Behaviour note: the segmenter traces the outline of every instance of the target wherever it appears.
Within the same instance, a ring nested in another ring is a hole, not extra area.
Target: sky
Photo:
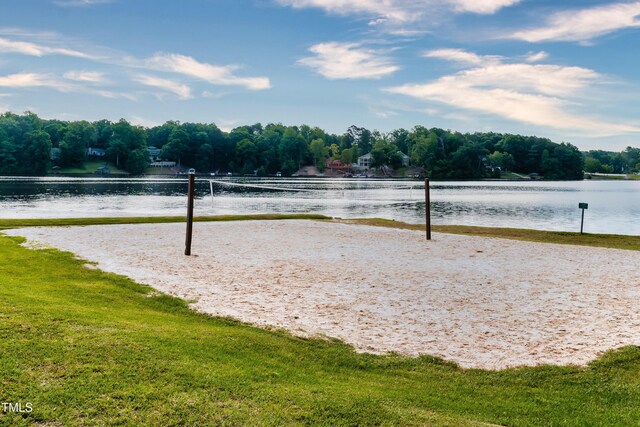
[[[317,126],[331,133],[342,134],[351,124],[382,132],[419,125],[463,132],[488,131],[548,137],[556,142],[569,142],[583,149],[623,150],[626,146],[640,146],[640,1],[449,0],[0,0],[0,112],[33,112],[42,117],[69,120],[125,119],[148,128],[169,121],[215,123],[223,130],[259,122]]]

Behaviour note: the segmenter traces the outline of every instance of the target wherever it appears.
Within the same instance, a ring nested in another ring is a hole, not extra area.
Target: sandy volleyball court
[[[557,364],[585,364],[606,350],[630,344],[640,345],[640,252],[525,242],[434,233],[432,242],[426,242],[421,232],[308,221],[244,221],[194,224],[193,257],[184,257],[184,224],[157,224],[19,229],[5,232],[76,253],[107,271],[119,273],[173,295],[195,301],[193,308],[215,315],[231,316],[250,323],[286,328],[296,334],[337,337],[363,351],[379,352],[394,351],[410,355],[431,354],[458,362],[461,366],[495,369],[518,365]]]

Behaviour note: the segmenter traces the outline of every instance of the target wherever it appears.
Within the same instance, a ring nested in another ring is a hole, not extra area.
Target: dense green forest
[[[102,120],[94,122],[78,121],[45,120],[30,112],[19,115],[8,112],[0,115],[0,175],[45,175],[55,168],[79,166],[89,159],[88,148],[104,150],[104,159],[132,174],[143,174],[150,164],[149,147],[157,147],[163,160],[176,162],[182,167],[193,167],[202,172],[231,172],[241,174],[273,175],[280,172],[287,177],[304,165],[315,165],[320,171],[324,170],[327,159],[339,160],[344,164],[354,164],[360,156],[371,152],[371,167],[387,166],[394,169],[403,168],[403,154],[408,155],[413,168],[423,170],[425,175],[434,178],[473,179],[499,175],[507,170],[525,174],[537,173],[548,179],[582,179],[583,171],[592,172],[626,173],[640,169],[640,149],[630,147],[619,153],[598,150],[582,153],[570,143],[557,143],[545,138],[488,132],[468,134],[416,125],[412,130],[399,129],[388,133],[352,126],[342,135],[330,134],[317,127],[276,124],[241,126],[225,133],[214,124],[184,123],[170,121],[160,126],[145,128],[133,125],[123,119],[117,122]]]

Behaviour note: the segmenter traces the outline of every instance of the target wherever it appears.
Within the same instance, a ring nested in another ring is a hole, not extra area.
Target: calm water
[[[455,224],[579,231],[580,222],[579,202],[590,203],[585,215],[585,232],[640,235],[640,181],[585,181],[574,182],[432,182],[431,189],[433,224]],[[380,217],[416,223],[425,222],[424,186],[422,182],[361,179],[224,179],[225,184],[214,183],[212,198],[208,179],[199,179],[197,185],[196,215],[205,215],[286,212],[309,212],[341,217]],[[154,179],[52,178],[0,178],[0,218],[30,218],[165,215],[184,215],[186,208],[186,178]],[[230,185],[226,183],[252,185],[248,186]]]

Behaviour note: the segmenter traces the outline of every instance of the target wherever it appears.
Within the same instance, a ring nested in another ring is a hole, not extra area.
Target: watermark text
[[[33,409],[32,403],[28,402],[24,403],[20,402],[15,403],[7,402],[0,402],[0,408],[3,413],[32,413]]]

